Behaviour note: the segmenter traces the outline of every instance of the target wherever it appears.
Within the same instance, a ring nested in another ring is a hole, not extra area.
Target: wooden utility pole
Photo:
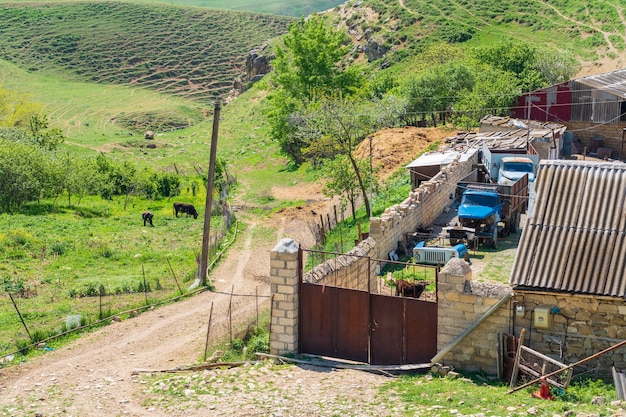
[[[220,112],[221,105],[219,98],[216,98],[214,112],[213,126],[210,150],[210,158],[206,194],[203,235],[202,244],[202,250],[198,266],[197,276],[203,286],[206,286],[208,271],[208,258],[210,234],[210,229],[211,211],[213,200],[214,176],[216,160],[216,153]]]

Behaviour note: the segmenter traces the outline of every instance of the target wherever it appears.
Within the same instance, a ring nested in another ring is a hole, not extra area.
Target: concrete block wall
[[[626,305],[623,300],[610,297],[605,297],[516,291],[515,304],[524,306],[525,313],[523,317],[515,316],[515,329],[517,338],[522,328],[526,329],[525,345],[546,355],[554,358],[565,364],[575,363],[626,339]],[[626,348],[621,348],[576,367],[575,371],[598,369],[609,371],[612,365],[622,372],[626,370]],[[545,308],[555,313],[550,313],[550,325],[548,329],[538,328],[534,325],[534,312],[536,308]],[[564,358],[559,357],[562,348]]]
[[[508,285],[486,284],[472,282],[472,272],[468,265],[462,260],[456,258],[449,261],[439,275],[438,290],[438,333],[437,348],[438,352],[442,351],[482,317],[491,307],[495,305],[504,297],[512,292]],[[499,366],[498,341],[499,334],[506,332],[510,329],[510,316],[509,303],[505,303],[488,317],[466,336],[441,359],[440,363],[451,365],[457,369],[469,372],[482,371],[491,375],[497,375]]]
[[[458,158],[440,171],[432,180],[422,183],[419,187],[410,193],[408,198],[401,203],[387,208],[381,216],[370,219],[370,225],[369,236],[376,241],[376,259],[388,259],[389,252],[398,249],[398,242],[403,240],[405,233],[415,232],[419,225],[428,226],[451,204],[450,194],[454,195],[458,181],[471,172],[473,166],[479,162],[477,153],[467,161],[460,162]]]
[[[270,354],[283,355],[298,352],[298,346],[299,277],[298,268],[299,244],[292,239],[285,238],[281,240],[275,248],[270,252],[270,284],[272,297],[271,304]]]
[[[369,258],[375,254],[376,243],[374,239],[370,237],[360,243],[347,253],[328,260],[312,268],[310,272],[306,273],[303,277],[304,282],[324,284],[340,287],[374,292],[377,284],[376,267],[376,263]]]

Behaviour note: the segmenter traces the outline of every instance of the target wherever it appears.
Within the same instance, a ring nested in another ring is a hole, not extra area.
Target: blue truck
[[[487,243],[495,249],[498,244],[498,238],[518,231],[521,215],[526,212],[528,201],[528,175],[523,176],[510,185],[506,185],[488,182],[488,175],[481,175],[479,170],[475,170],[457,184],[457,198],[459,203],[456,221],[454,225],[443,229],[449,236],[451,246],[464,243],[472,248],[481,243]]]

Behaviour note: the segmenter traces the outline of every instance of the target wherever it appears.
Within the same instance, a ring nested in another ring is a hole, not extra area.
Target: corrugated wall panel
[[[537,193],[533,214],[528,218],[522,234],[510,281],[514,286],[580,293],[626,297],[626,241],[626,165],[621,163],[596,163],[577,161],[542,161],[536,183]]]

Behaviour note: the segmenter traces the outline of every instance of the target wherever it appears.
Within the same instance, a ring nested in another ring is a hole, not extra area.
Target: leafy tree
[[[270,105],[266,111],[266,116],[268,120],[270,128],[269,133],[272,138],[277,142],[282,153],[287,156],[297,165],[302,164],[305,160],[301,149],[307,144],[303,140],[295,135],[297,128],[294,123],[294,115],[305,106],[302,103],[288,95],[286,91],[282,90],[278,90],[268,97]]]
[[[315,15],[307,20],[303,19],[289,26],[288,33],[283,36],[284,46],[276,46],[276,58],[273,62],[273,80],[277,87],[269,97],[269,106],[266,112],[270,126],[270,136],[279,143],[281,151],[297,165],[305,161],[302,149],[308,144],[297,134],[299,119],[296,113],[305,111],[310,106],[314,106],[317,101],[328,96],[348,97],[357,93],[363,84],[363,77],[355,67],[342,67],[341,63],[348,52],[349,38],[344,32],[335,30],[324,22],[321,17]]]
[[[541,49],[531,44],[525,42],[509,40],[505,40],[494,45],[480,47],[473,49],[473,57],[481,63],[500,70],[514,74],[518,80],[516,84],[524,91],[530,91],[550,85],[566,81],[577,72],[577,65],[575,59],[566,52]]]
[[[42,108],[41,104],[36,103],[29,100],[28,96],[17,92],[5,89],[0,86],[0,127],[15,127],[26,130],[29,126],[32,115],[41,114]]]
[[[339,92],[343,95],[350,95],[357,91],[362,83],[362,77],[354,67],[343,68],[340,63],[349,51],[350,38],[342,31],[335,30],[324,22],[317,14],[307,20],[303,19],[290,25],[287,33],[283,37],[284,47],[278,46],[276,50],[276,58],[273,62],[274,72],[274,79],[279,86],[286,91],[289,96],[305,101],[314,101],[317,97],[321,97]]]
[[[492,68],[485,65],[482,69],[475,72],[475,82],[473,88],[461,97],[453,106],[455,121],[460,124],[464,125],[468,128],[477,126],[481,118],[490,114],[501,115],[506,115],[511,105],[521,92],[519,85],[519,81],[512,73]]]
[[[319,149],[328,149],[335,155],[323,155],[330,159],[335,159],[342,155],[348,163],[352,170],[356,184],[361,193],[366,211],[370,213],[370,202],[368,196],[368,182],[366,173],[353,152],[359,143],[368,135],[376,131],[393,119],[397,118],[399,100],[398,101],[391,97],[385,100],[363,101],[352,99],[322,99],[315,108],[311,108],[305,113],[301,114],[298,126],[298,134],[304,138],[308,138],[309,146],[304,149],[305,155],[320,158]]]
[[[35,113],[30,116],[29,125],[29,131],[35,143],[39,146],[44,149],[53,151],[57,149],[58,145],[64,142],[65,138],[61,130],[57,128],[49,128],[47,117],[39,113]]]
[[[100,193],[103,198],[110,199],[116,195],[127,195],[135,190],[135,181],[136,169],[130,162],[126,161],[122,162],[114,161],[100,153],[96,158],[97,173],[101,176]]]
[[[431,115],[433,125],[437,125],[437,114],[441,114],[450,109],[459,96],[472,89],[474,84],[474,75],[470,68],[464,63],[455,63],[451,62],[434,67],[406,80],[401,89],[401,94],[407,99],[407,113],[417,116],[424,120],[427,114]],[[411,123],[411,117],[406,117],[407,124],[416,124],[416,119]]]
[[[9,211],[13,208],[19,208],[26,202],[39,200],[44,194],[47,179],[52,175],[50,168],[52,164],[48,155],[38,148],[21,143],[8,140],[0,140],[0,204],[5,211]]]
[[[62,170],[64,173],[65,180],[64,184],[66,193],[68,198],[68,205],[71,205],[71,200],[72,196],[76,196],[78,200],[77,204],[80,204],[81,199],[86,195],[94,195],[99,193],[100,185],[104,181],[98,173],[95,158],[77,158],[71,157],[68,153],[61,161]]]
[[[356,205],[360,192],[358,181],[355,172],[351,167],[351,163],[347,155],[339,155],[334,159],[330,159],[325,161],[322,167],[320,176],[325,180],[323,184],[323,193],[327,196],[331,197],[339,195],[350,204],[352,211],[354,220],[356,220]],[[364,173],[369,169],[368,159],[357,161],[359,172]],[[370,179],[364,175],[365,185],[369,186]]]
[[[553,85],[565,82],[573,77],[579,71],[580,65],[572,55],[565,51],[561,51],[545,50],[543,49],[538,51],[535,62],[531,66],[540,74],[546,85]]]

